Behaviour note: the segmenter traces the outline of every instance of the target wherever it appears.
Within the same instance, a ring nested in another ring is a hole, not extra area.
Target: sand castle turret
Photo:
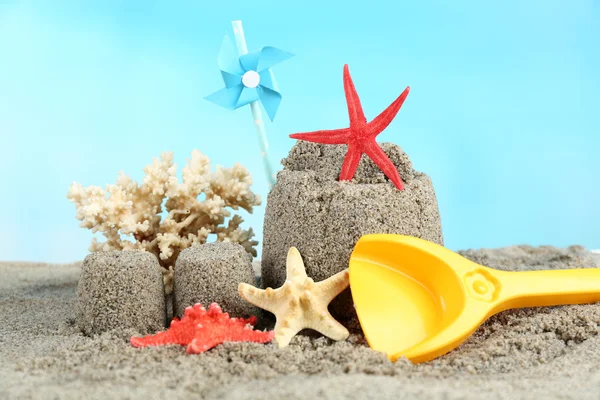
[[[287,157],[282,162],[285,168],[277,175],[277,182],[268,196],[265,214],[262,262],[262,275],[263,287],[279,287],[284,283],[286,255],[290,247],[297,247],[303,256],[307,274],[317,281],[323,280],[348,267],[349,258],[355,244],[362,235],[374,233],[394,233],[418,237],[443,245],[441,223],[436,196],[431,179],[425,174],[414,170],[408,156],[399,146],[389,143],[382,143],[383,150],[396,167],[404,183],[404,190],[398,190],[374,162],[366,157],[362,158],[352,181],[340,182],[338,178],[346,150],[344,146],[335,146],[299,141],[292,149]],[[345,319],[353,317],[354,313],[350,291],[346,290],[331,303],[330,309],[335,317]]]

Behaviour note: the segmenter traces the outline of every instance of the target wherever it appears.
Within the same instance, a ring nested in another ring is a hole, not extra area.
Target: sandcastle
[[[339,182],[338,175],[344,156],[344,147],[302,142],[298,142],[283,161],[284,169],[279,172],[277,182],[268,197],[265,214],[262,265],[263,287],[277,287],[284,283],[285,275],[284,264],[288,248],[296,246],[303,255],[307,273],[317,281],[324,279],[347,268],[350,255],[355,244],[362,235],[373,233],[396,233],[419,237],[443,245],[440,217],[434,189],[430,178],[424,174],[413,170],[410,160],[400,147],[386,142],[381,146],[397,168],[405,183],[404,190],[398,191],[370,159],[362,158],[352,182]],[[332,302],[331,308],[333,315],[344,320],[354,316],[351,296],[348,289]]]
[[[177,260],[174,272],[174,316],[182,316],[186,308],[197,303],[204,304],[217,303],[231,314],[240,317],[248,317],[257,313],[255,308],[238,296],[237,289],[240,282],[255,284],[255,277],[251,262],[252,257],[240,244],[229,242],[216,242],[188,248],[182,251]]]
[[[77,294],[77,311],[76,322],[85,335],[93,335],[120,328],[131,328],[143,333],[151,333],[164,328],[167,320],[162,271],[157,259],[152,253],[135,251],[104,251],[93,253],[87,256],[83,262],[81,276],[79,280]]]

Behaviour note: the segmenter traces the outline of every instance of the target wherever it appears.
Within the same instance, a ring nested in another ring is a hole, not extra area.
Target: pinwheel
[[[227,33],[221,46],[218,58],[218,63],[225,86],[224,88],[204,98],[227,109],[233,110],[250,104],[261,148],[261,155],[270,186],[274,184],[274,175],[268,159],[268,146],[259,101],[272,122],[280,105],[282,97],[278,90],[271,68],[275,65],[290,58],[293,54],[270,46],[264,47],[257,51],[249,53],[248,52],[241,21],[232,21],[233,29],[237,45],[237,52]]]

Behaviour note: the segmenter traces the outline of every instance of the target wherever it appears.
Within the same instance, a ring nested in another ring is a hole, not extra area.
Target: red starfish
[[[187,308],[181,320],[174,318],[168,330],[143,337],[133,337],[129,340],[134,347],[142,347],[175,344],[187,346],[186,350],[187,354],[197,354],[208,350],[226,341],[244,341],[262,343],[270,342],[274,336],[274,332],[253,331],[252,327],[256,324],[256,317],[251,317],[247,319],[237,318],[230,318],[228,313],[224,313],[218,304],[212,302],[208,311],[199,304]]]
[[[375,140],[376,136],[386,128],[397,114],[410,91],[410,87],[406,88],[398,98],[371,122],[367,122],[362,107],[360,100],[349,72],[347,63],[344,67],[344,87],[350,120],[350,128],[328,130],[291,134],[291,138],[324,144],[348,144],[348,150],[342,166],[339,180],[349,180],[353,178],[363,153],[372,159],[399,190],[403,190],[403,184],[396,167],[384,152]]]

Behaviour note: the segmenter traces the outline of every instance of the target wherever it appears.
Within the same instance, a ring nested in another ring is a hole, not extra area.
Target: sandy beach
[[[80,333],[75,323],[75,303],[80,264],[62,265],[16,263],[0,263],[0,399],[176,399],[180,398],[229,399],[281,398],[288,399],[402,399],[406,398],[435,399],[599,399],[600,392],[600,304],[552,307],[506,311],[491,318],[465,343],[453,352],[429,363],[414,365],[403,359],[392,365],[383,354],[370,350],[359,333],[353,333],[348,341],[337,343],[317,335],[295,337],[288,348],[279,350],[272,344],[226,343],[204,354],[186,355],[184,349],[178,346],[138,349],[129,346],[128,339],[136,332],[116,331],[92,338]],[[507,270],[575,268],[600,267],[600,255],[591,253],[578,246],[562,249],[547,247],[514,246],[506,248],[463,252],[467,257],[490,267]]]

